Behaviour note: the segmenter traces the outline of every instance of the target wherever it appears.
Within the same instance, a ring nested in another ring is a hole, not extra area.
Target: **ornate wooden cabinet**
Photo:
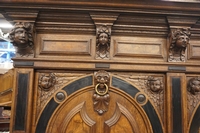
[[[200,6],[198,2],[190,2],[148,1],[148,3],[137,1],[124,1],[116,0],[115,3],[111,1],[100,1],[89,2],[84,0],[68,1],[59,1],[55,2],[48,0],[34,0],[26,1],[15,0],[8,2],[0,2],[1,11],[7,19],[16,24],[10,34],[10,39],[16,47],[17,57],[13,59],[14,61],[15,72],[12,108],[12,118],[10,131],[14,133],[200,133],[200,59],[200,55],[199,51],[200,43],[199,35],[200,35],[199,22]]]

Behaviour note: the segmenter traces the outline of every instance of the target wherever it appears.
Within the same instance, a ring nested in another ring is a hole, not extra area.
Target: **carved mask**
[[[26,47],[28,44],[28,38],[27,31],[23,28],[18,28],[15,30],[14,37],[14,42],[18,44],[18,47],[24,47],[24,44],[27,44]]]
[[[99,43],[102,45],[104,45],[108,43],[108,35],[105,33],[101,33],[99,36]]]
[[[176,46],[181,48],[182,47],[187,47],[187,45],[189,42],[189,37],[185,35],[180,35],[179,37],[178,35],[176,42]]]

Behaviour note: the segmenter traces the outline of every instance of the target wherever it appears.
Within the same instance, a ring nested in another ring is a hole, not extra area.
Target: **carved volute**
[[[95,81],[95,92],[93,96],[93,98],[94,110],[98,112],[99,115],[101,115],[108,110],[108,108],[110,97],[109,92],[108,94],[109,89],[108,84],[109,86],[110,77],[109,73],[103,70],[101,70],[99,71],[94,73]]]
[[[96,59],[109,59],[110,57],[110,38],[111,32],[110,28],[109,28],[105,25],[101,25],[103,26],[99,26],[97,29],[97,33],[96,46]]]
[[[16,50],[16,57],[33,57],[34,52],[33,51],[34,42],[33,41],[33,25],[31,23],[25,22],[17,22],[11,32],[9,37],[14,46],[15,46]]]
[[[170,39],[169,54],[168,61],[171,62],[185,62],[186,60],[186,52],[185,54],[188,44],[189,46],[189,41],[191,33],[190,33],[188,29],[179,29],[172,31],[170,34]]]

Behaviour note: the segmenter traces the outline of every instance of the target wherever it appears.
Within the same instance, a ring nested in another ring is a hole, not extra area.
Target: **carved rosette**
[[[194,77],[190,79],[189,80],[187,84],[187,91],[188,89],[187,98],[188,114],[188,118],[189,120],[195,108],[199,105],[200,99],[200,77]]]
[[[33,24],[26,22],[19,22],[15,23],[14,27],[11,31],[9,35],[9,38],[15,47],[16,49],[16,57],[33,57],[34,55],[33,46],[34,48],[33,35]]]
[[[110,77],[109,73],[103,70],[101,70],[99,71],[94,73],[95,81],[95,91],[93,95],[93,100],[94,110],[98,112],[99,115],[101,115],[108,110],[109,100],[110,102],[110,96],[108,92],[109,90],[108,84],[109,86]]]
[[[163,78],[165,77],[157,75],[153,76],[148,76],[139,74],[129,73],[130,74],[124,73],[113,73],[116,75],[120,77],[124,78],[128,81],[132,83],[143,91],[154,104],[154,105],[157,109],[160,114],[161,117],[164,122],[164,120],[164,88],[163,83],[164,79]]]
[[[169,33],[170,38],[168,39],[170,39],[169,44],[170,42],[169,50],[169,54],[168,61],[171,62],[185,62],[186,60],[186,56],[185,52],[187,48],[188,44],[189,46],[189,41],[191,34],[189,31],[189,29],[187,29],[181,28],[183,29],[178,29],[171,31],[170,35]]]
[[[111,28],[105,25],[101,25],[103,26],[97,26],[97,35],[96,39],[97,37],[96,42],[96,59],[109,59],[110,57],[110,40],[111,32]]]

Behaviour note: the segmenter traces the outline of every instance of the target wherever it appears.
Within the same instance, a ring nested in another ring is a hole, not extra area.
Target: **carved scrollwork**
[[[109,84],[110,77],[109,73],[103,70],[101,70],[99,71],[94,73],[95,81],[96,82],[95,91],[93,97],[94,110],[98,112],[99,115],[101,115],[108,110],[109,100],[110,102],[110,96],[108,92],[109,90],[108,84]]]
[[[111,32],[110,28],[109,28],[105,25],[98,27],[97,30],[96,48],[96,59],[109,59],[110,53],[110,40]]]
[[[170,35],[170,39],[169,54],[168,61],[171,62],[185,62],[186,58],[185,53],[186,49],[189,44],[189,41],[191,34],[189,31],[189,29],[185,29],[181,28],[183,29],[178,29],[171,32]]]
[[[33,25],[31,23],[25,22],[17,22],[14,27],[10,33],[9,38],[15,47],[16,49],[16,57],[22,57],[24,56],[29,57],[33,57],[34,52],[33,51],[34,42],[33,41]]]

